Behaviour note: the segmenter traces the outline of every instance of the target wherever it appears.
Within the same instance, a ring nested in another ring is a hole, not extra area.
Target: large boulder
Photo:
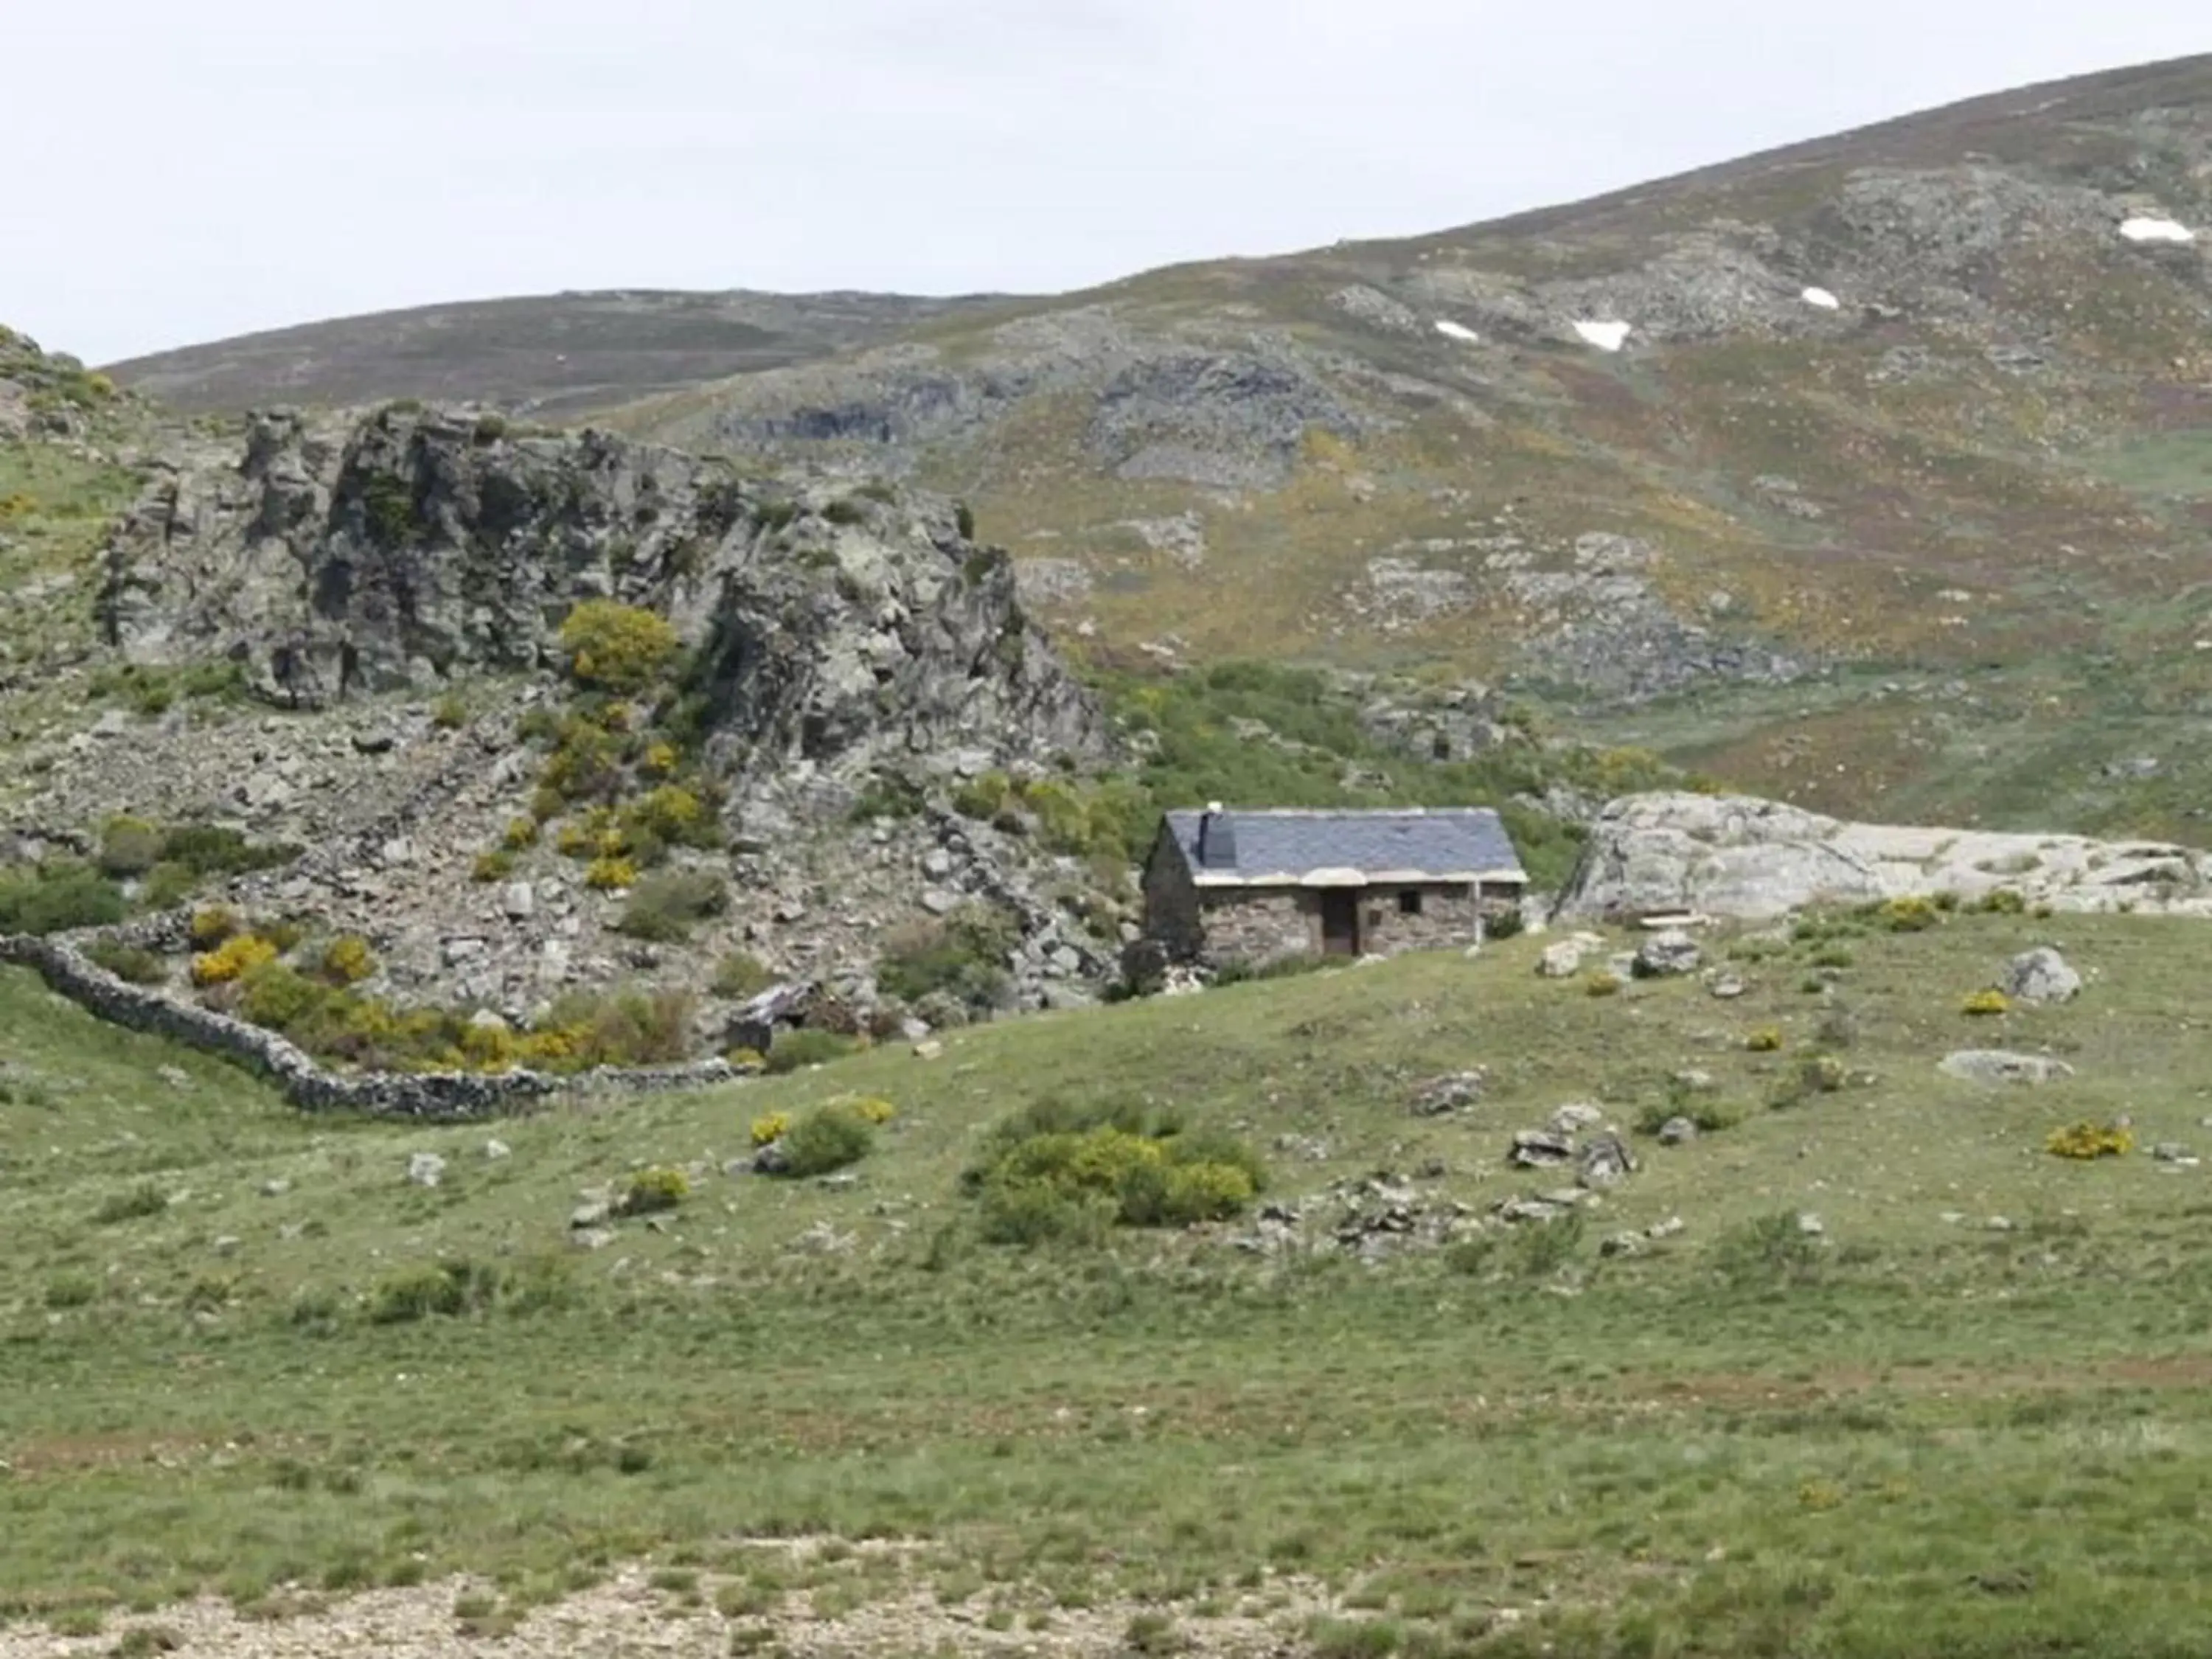
[[[1681,975],[1694,973],[1702,963],[1701,948],[1687,933],[1678,929],[1666,929],[1644,942],[1634,956],[1632,970],[1636,977],[1648,978]]]
[[[2039,1085],[2074,1076],[2074,1067],[2052,1057],[1996,1050],[1961,1050],[1948,1054],[1939,1064],[1939,1071],[1955,1079],[1990,1085]]]
[[[2212,916],[2212,858],[2168,843],[1850,823],[1754,798],[1654,792],[1614,800],[1599,815],[1557,908],[1561,918],[1625,920],[1677,911],[1742,919],[1768,919],[1819,904],[1856,904],[1904,896],[1949,895],[1970,901],[2004,889],[2027,902],[2071,911],[2140,910]]]
[[[2078,995],[2083,986],[2081,975],[2054,947],[2040,946],[2020,954],[2009,962],[2003,979],[2003,989],[2012,1000],[2031,1003],[2051,1003],[2069,1000]]]

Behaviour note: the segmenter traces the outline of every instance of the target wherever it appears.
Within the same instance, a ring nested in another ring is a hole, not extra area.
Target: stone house
[[[1172,962],[1263,962],[1297,955],[1387,955],[1413,949],[1463,947],[1481,939],[1485,920],[1516,908],[1528,883],[1510,836],[1495,811],[1482,808],[1362,810],[1224,810],[1218,803],[1164,815],[1143,869],[1146,937]]]

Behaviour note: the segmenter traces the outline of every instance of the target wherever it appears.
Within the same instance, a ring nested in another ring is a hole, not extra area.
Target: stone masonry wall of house
[[[291,1104],[308,1110],[351,1110],[372,1115],[454,1121],[513,1115],[559,1091],[640,1092],[700,1087],[733,1080],[741,1074],[720,1059],[664,1068],[603,1068],[571,1079],[520,1070],[500,1073],[337,1073],[324,1069],[299,1048],[274,1033],[155,990],[131,985],[100,967],[66,942],[44,938],[0,934],[0,961],[31,969],[53,990],[100,1018],[220,1056],[268,1077]]]
[[[1210,890],[1202,897],[1204,955],[1212,960],[1263,962],[1281,957],[1315,953],[1322,950],[1321,897],[1317,889]],[[1464,947],[1475,939],[1477,901],[1466,884],[1420,886],[1420,914],[1401,913],[1397,886],[1364,890],[1361,899],[1361,946],[1368,954],[1391,955],[1408,951]]]

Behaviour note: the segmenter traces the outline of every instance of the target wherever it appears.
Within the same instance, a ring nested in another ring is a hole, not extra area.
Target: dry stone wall
[[[233,1061],[268,1078],[292,1104],[307,1110],[349,1110],[372,1115],[453,1121],[513,1115],[562,1091],[642,1092],[701,1087],[732,1081],[742,1075],[720,1059],[665,1068],[602,1068],[571,1079],[518,1069],[507,1073],[343,1073],[329,1071],[279,1035],[152,989],[134,986],[98,966],[73,946],[53,939],[0,934],[0,961],[33,969],[54,990],[102,1020],[163,1037]]]

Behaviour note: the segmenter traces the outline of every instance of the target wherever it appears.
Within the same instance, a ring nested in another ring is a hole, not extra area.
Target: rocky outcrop
[[[279,412],[256,416],[234,461],[168,469],[110,537],[100,610],[111,641],[134,662],[234,659],[272,702],[313,705],[394,688],[431,689],[458,675],[550,666],[561,621],[580,600],[607,597],[665,614],[699,657],[699,687],[711,700],[726,761],[764,770],[845,760],[859,765],[982,746],[998,756],[1099,757],[1106,744],[1103,719],[1022,611],[1007,557],[972,544],[950,501],[745,477],[726,465],[589,431],[573,436],[513,436],[496,417],[395,407],[349,423]]]
[[[1557,908],[1563,917],[1619,919],[1685,910],[1741,919],[1769,918],[1810,905],[1869,902],[1905,896],[1950,895],[1969,902],[2001,890],[2019,895],[2024,903],[2077,912],[2139,911],[2212,916],[2212,857],[2166,843],[1850,823],[1753,798],[1660,792],[1624,798],[1609,805],[1593,825],[1583,857]]]

